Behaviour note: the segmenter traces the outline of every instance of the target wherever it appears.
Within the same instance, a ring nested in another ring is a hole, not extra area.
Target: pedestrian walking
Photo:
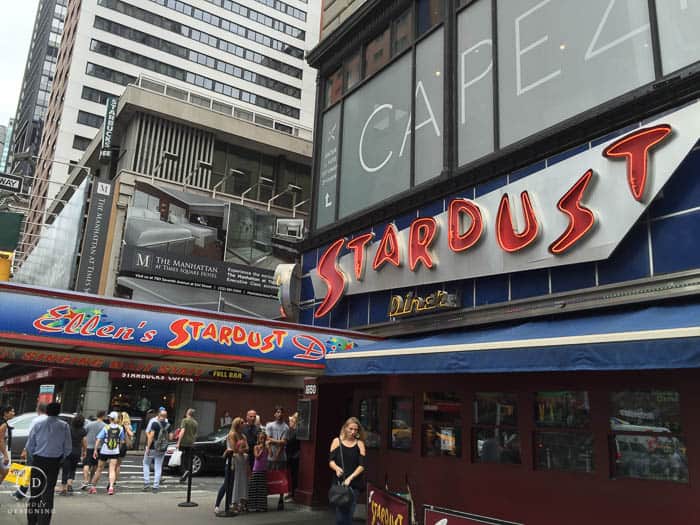
[[[43,403],[37,403],[36,410],[37,415],[31,422],[28,430],[28,434],[32,430],[36,423],[47,418],[46,411],[47,405]],[[18,502],[25,498],[29,488],[28,486],[19,486],[13,495],[13,496]],[[32,462],[32,457],[27,451],[25,443],[25,448],[21,451],[20,456],[25,462],[26,466],[31,466]]]
[[[165,452],[167,451],[170,434],[170,425],[167,419],[167,412],[162,406],[156,418],[152,419],[147,428],[147,441],[143,461],[143,468],[144,492],[151,490],[154,494],[158,492],[162,475],[162,471]],[[154,463],[154,477],[153,486],[150,487],[150,465]]]
[[[243,428],[245,423],[242,418],[236,417],[233,421],[231,428],[232,436],[231,442],[234,444],[233,453],[233,468],[234,472],[232,502],[236,512],[243,512],[247,511],[247,501],[249,470],[248,457],[249,450],[247,440],[243,432]]]
[[[98,434],[108,424],[104,420],[106,417],[106,411],[101,410],[96,413],[96,419],[88,422],[85,427],[86,433],[86,441],[87,445],[86,456],[83,465],[83,483],[80,490],[85,490],[89,489],[92,478],[94,475],[98,464],[98,460],[94,453],[94,449]]]
[[[265,430],[270,444],[270,453],[268,466],[268,470],[273,471],[283,471],[287,469],[286,445],[288,437],[289,429],[288,425],[284,421],[284,408],[276,405],[274,413],[274,420],[268,423]],[[284,494],[280,494],[277,509],[284,510]]]
[[[249,511],[258,512],[267,512],[267,478],[266,480],[269,452],[269,444],[267,441],[267,436],[264,431],[260,431],[257,438],[257,442],[253,449],[254,463],[248,491],[248,507]]]
[[[84,425],[85,421],[81,414],[76,414],[70,424],[71,444],[71,452],[68,457],[64,460],[62,468],[62,487],[58,494],[64,496],[73,495],[73,484],[75,477],[77,465],[82,459],[84,461],[87,451],[87,439],[86,441],[87,432]]]
[[[32,464],[30,481],[31,493],[27,508],[28,525],[49,525],[52,517],[54,502],[54,492],[60,467],[64,459],[70,455],[72,448],[70,430],[68,424],[59,418],[60,408],[60,403],[49,403],[46,408],[46,418],[36,423],[29,434],[26,446],[27,453],[32,456]]]
[[[341,429],[338,437],[334,438],[331,444],[330,451],[329,466],[334,472],[339,481],[344,485],[351,488],[352,500],[350,505],[346,507],[336,507],[336,525],[352,525],[353,516],[358,494],[362,489],[362,475],[365,469],[365,458],[366,452],[362,427],[358,419],[353,416],[346,420]]]
[[[12,428],[9,423],[9,420],[13,418],[15,414],[14,408],[10,406],[5,406],[0,411],[0,482],[1,484],[9,471],[9,467],[11,463],[11,456]]]
[[[295,412],[292,416],[289,417],[289,431],[286,446],[287,462],[290,475],[290,493],[287,498],[292,500],[298,484],[298,480],[300,460],[300,442],[297,437],[297,433],[298,413]]]
[[[192,446],[196,439],[198,431],[198,421],[194,418],[195,412],[195,408],[190,408],[186,410],[185,416],[181,422],[176,446],[182,453],[182,460],[181,464],[184,471],[180,479],[180,483],[185,483],[192,472]]]
[[[132,443],[134,433],[131,426],[131,422],[129,414],[126,412],[120,412],[117,424],[124,430],[124,440],[120,446],[119,454],[117,460],[115,484],[119,479],[122,461],[126,455],[128,450]]]
[[[215,514],[219,514],[221,511],[221,501],[227,496],[225,501],[231,501],[234,481],[233,480],[233,460],[232,456],[235,449],[235,443],[233,439],[233,432],[230,430],[226,438],[226,449],[223,454],[224,459],[225,458],[231,457],[231,464],[227,461],[225,462],[224,473],[224,480],[217,493],[214,510]],[[230,509],[224,509],[227,511]]]
[[[123,428],[118,424],[119,414],[115,411],[108,413],[109,424],[103,428],[97,436],[93,456],[99,461],[88,492],[90,494],[96,494],[98,483],[105,465],[108,465],[108,470],[109,482],[107,491],[109,495],[113,495],[115,490],[114,483],[115,485],[117,474],[117,466],[121,444],[125,442],[125,436]]]
[[[243,432],[247,441],[249,449],[248,459],[250,469],[252,470],[254,462],[254,457],[253,450],[257,442],[257,437],[260,431],[260,426],[256,423],[257,413],[254,409],[250,409],[246,414],[246,424],[244,425]]]

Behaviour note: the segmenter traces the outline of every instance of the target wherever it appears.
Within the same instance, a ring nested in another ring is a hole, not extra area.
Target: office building
[[[22,254],[23,259],[39,238],[46,204],[68,178],[70,163],[79,159],[103,124],[105,102],[111,97],[119,97],[126,86],[146,77],[167,84],[170,97],[186,97],[194,104],[207,104],[207,100],[217,100],[217,110],[268,128],[310,140],[312,131],[315,93],[315,72],[304,63],[304,52],[317,42],[320,11],[315,5],[296,0],[269,2],[261,0],[215,0],[165,1],[86,0],[69,4],[63,41],[59,55],[55,84],[50,101],[37,170]]]

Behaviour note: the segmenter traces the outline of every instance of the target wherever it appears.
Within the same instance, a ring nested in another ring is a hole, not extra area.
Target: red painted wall
[[[354,391],[353,408],[357,412],[360,399],[373,391],[383,399],[380,410],[383,448],[368,452],[368,480],[383,485],[387,475],[392,490],[403,490],[403,480],[408,476],[419,516],[422,522],[422,505],[430,504],[530,525],[629,524],[692,524],[700,514],[700,421],[696,410],[700,402],[700,371],[686,371],[472,375],[385,376],[377,378],[375,384],[354,384],[357,378],[324,378],[319,391],[321,398],[337,396],[339,391],[350,388]],[[673,389],[680,391],[683,437],[688,449],[689,483],[628,479],[610,479],[608,443],[611,391]],[[588,390],[590,396],[594,450],[594,473],[536,471],[533,466],[534,392],[541,390],[566,390]],[[522,465],[475,464],[471,458],[471,429],[473,392],[515,392],[518,396],[518,425],[521,435]],[[420,429],[423,417],[422,392],[457,391],[462,397],[462,458],[422,457],[420,449]],[[413,445],[410,451],[387,450],[389,432],[389,395],[412,395],[414,399],[414,430]],[[343,408],[336,403],[319,399],[319,419],[338,423]],[[323,499],[330,479],[327,473],[316,478],[315,489],[319,499]],[[319,425],[319,441],[328,441],[332,425],[326,428]]]

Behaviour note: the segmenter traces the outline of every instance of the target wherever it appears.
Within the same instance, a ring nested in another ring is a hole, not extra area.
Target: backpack
[[[160,429],[158,436],[154,442],[153,447],[155,451],[163,453],[167,451],[169,445],[169,441],[167,432],[168,424],[162,424],[158,422]]]
[[[111,426],[107,428],[105,443],[109,450],[114,450],[119,449],[120,441],[121,427],[111,427]]]

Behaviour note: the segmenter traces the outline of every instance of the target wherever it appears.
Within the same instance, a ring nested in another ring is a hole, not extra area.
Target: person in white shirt
[[[105,464],[109,464],[109,479],[108,494],[113,496],[116,477],[116,471],[121,445],[125,444],[125,435],[123,427],[118,424],[118,413],[113,411],[109,413],[109,424],[98,433],[94,449],[94,458],[99,459],[97,468],[92,480],[91,486],[88,490],[89,495],[97,492],[96,487]]]

